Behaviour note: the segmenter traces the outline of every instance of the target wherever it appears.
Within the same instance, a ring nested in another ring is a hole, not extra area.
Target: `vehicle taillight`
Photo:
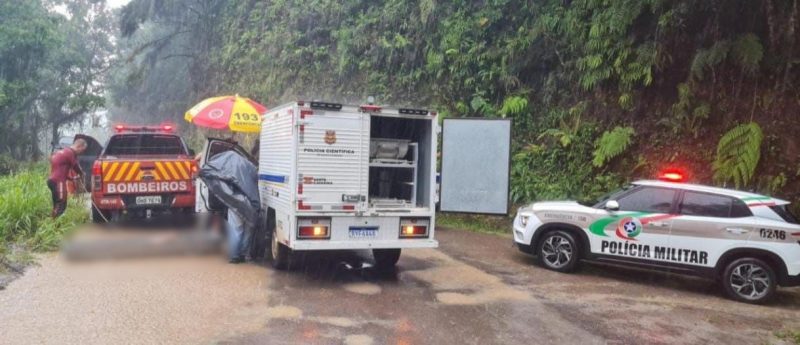
[[[196,163],[196,162],[193,161],[191,164],[191,171],[192,177],[193,179],[197,177],[199,169]]]
[[[423,219],[413,218],[401,218],[400,227],[400,231],[399,238],[424,238],[428,237],[428,227],[429,221],[427,218]]]
[[[298,218],[298,228],[297,239],[330,239],[331,235],[330,230],[330,225],[331,223],[330,218]]]
[[[303,226],[299,227],[298,238],[307,239],[322,239],[330,237],[329,236],[328,226],[315,225],[317,226]]]
[[[101,189],[102,179],[101,181],[102,170],[102,166],[100,161],[95,161],[92,167],[92,190],[94,191],[98,191]]]

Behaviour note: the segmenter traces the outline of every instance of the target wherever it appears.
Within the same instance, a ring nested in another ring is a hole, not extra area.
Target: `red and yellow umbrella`
[[[184,116],[185,120],[198,126],[215,129],[254,133],[260,131],[261,117],[267,110],[264,106],[248,98],[232,95],[234,96],[225,96],[208,98],[197,104],[187,111]]]

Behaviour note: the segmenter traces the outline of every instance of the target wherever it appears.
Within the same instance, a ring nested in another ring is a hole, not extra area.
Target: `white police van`
[[[699,185],[665,181],[638,181],[619,191],[612,193],[595,204],[586,205],[575,202],[539,202],[519,209],[513,224],[514,241],[522,251],[537,255],[540,263],[546,268],[563,272],[573,271],[581,260],[595,261],[668,270],[672,272],[698,275],[721,281],[725,293],[732,299],[750,303],[763,303],[773,296],[777,286],[800,286],[800,226],[797,219],[787,209],[789,202],[762,195]]]
[[[283,268],[290,264],[293,252],[305,251],[370,249],[379,267],[393,267],[398,260],[402,248],[434,248],[439,244],[435,239],[435,215],[437,204],[437,162],[440,130],[436,112],[423,109],[390,107],[374,105],[346,105],[337,103],[297,101],[274,108],[263,116],[259,154],[259,188],[265,223],[255,237],[269,241],[266,251],[274,267]],[[465,119],[444,119],[442,127],[442,144],[440,209],[445,211],[507,214],[511,120]]]

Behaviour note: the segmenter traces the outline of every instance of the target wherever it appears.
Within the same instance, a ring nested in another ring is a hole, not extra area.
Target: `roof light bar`
[[[428,115],[428,110],[417,109],[401,108],[400,107],[399,112],[400,114],[417,115]]]
[[[686,174],[678,169],[667,169],[658,174],[658,179],[662,181],[673,182],[686,182],[687,178]]]
[[[341,110],[342,106],[343,105],[338,103],[316,102],[312,101],[309,106],[313,109],[333,110],[337,111]]]

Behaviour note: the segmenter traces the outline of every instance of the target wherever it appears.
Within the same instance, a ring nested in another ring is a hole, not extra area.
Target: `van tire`
[[[265,257],[270,260],[273,268],[280,270],[288,270],[291,251],[288,247],[281,243],[277,239],[277,230],[274,222],[268,222],[270,228],[271,228],[269,240],[270,245],[266,247]]]
[[[569,231],[555,230],[545,233],[536,244],[535,251],[539,264],[548,269],[564,273],[572,272],[576,269],[580,259],[580,247],[574,236]]]
[[[401,249],[373,249],[372,251],[374,259],[376,264],[376,268],[381,269],[390,269],[396,266],[401,254]]]
[[[264,258],[266,259],[265,255],[267,251],[267,248],[270,244],[271,236],[268,235],[268,221],[266,215],[259,211],[259,221],[254,230],[253,233],[250,245],[250,255],[253,260]]]
[[[777,287],[777,277],[773,268],[766,262],[754,257],[744,257],[731,261],[725,268],[722,275],[720,283],[725,294],[732,299],[741,302],[753,304],[761,304],[766,302],[773,298]],[[750,296],[749,293],[755,293],[757,296]],[[737,290],[737,285],[742,287]]]

